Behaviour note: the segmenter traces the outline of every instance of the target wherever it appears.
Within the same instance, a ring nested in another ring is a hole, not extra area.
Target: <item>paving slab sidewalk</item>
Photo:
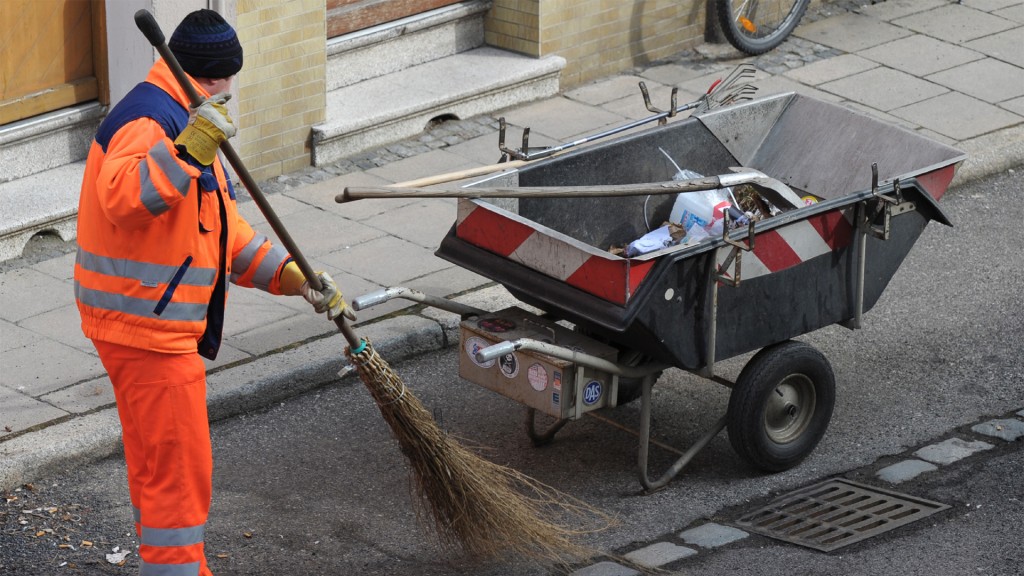
[[[509,119],[512,144],[523,127],[531,126],[531,145],[560,143],[647,116],[635,83],[643,80],[658,106],[677,85],[681,98],[696,97],[741,61],[756,65],[761,94],[791,90],[842,104],[954,146],[969,154],[953,184],[1024,166],[1024,3],[1004,0],[953,2],[938,0],[890,0],[873,4],[848,0],[829,4],[810,14],[784,46],[758,58],[746,58],[726,45],[707,45],[652,64],[488,116],[447,123],[410,140],[320,167],[314,167],[264,183],[272,205],[315,268],[328,270],[350,297],[391,285],[405,285],[438,296],[461,295],[481,308],[496,309],[514,301],[487,279],[435,257],[433,251],[456,217],[453,200],[371,200],[339,205],[333,199],[345,186],[385,184],[497,162],[497,116]],[[7,489],[71,465],[118,451],[119,432],[108,381],[90,343],[81,336],[72,293],[73,246],[48,246],[0,267],[0,489]],[[279,298],[236,288],[231,293],[224,348],[216,361],[208,362],[212,418],[223,418],[337,380],[343,345],[333,325],[314,315],[300,298]],[[356,329],[370,334],[389,360],[451,344],[456,337],[452,315],[427,310],[403,300],[361,311]],[[242,213],[266,233],[270,231],[253,203],[242,204]]]

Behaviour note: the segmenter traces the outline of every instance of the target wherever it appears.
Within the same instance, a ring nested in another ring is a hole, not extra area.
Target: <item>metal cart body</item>
[[[743,229],[631,258],[614,255],[607,248],[624,245],[667,220],[674,197],[469,199],[459,199],[457,220],[436,251],[440,257],[502,284],[518,299],[545,312],[545,318],[503,315],[514,326],[564,320],[605,349],[562,345],[554,332],[534,326],[512,338],[479,328],[502,314],[481,317],[477,311],[463,322],[462,366],[462,376],[527,405],[530,437],[545,442],[567,421],[600,407],[615,407],[620,386],[629,379],[641,399],[640,448],[641,483],[649,490],[665,485],[730,420],[724,416],[658,480],[647,474],[651,387],[662,369],[675,366],[733,386],[713,373],[716,361],[771,347],[837,322],[855,329],[878,299],[930,220],[951,224],[938,205],[965,154],[946,145],[834,104],[788,93],[714,110],[521,167],[469,185],[512,187],[613,185],[670,180],[676,169],[659,150],[662,149],[682,167],[707,175],[726,174],[734,165],[757,169],[820,201],[815,204],[787,211]],[[561,358],[568,362],[570,379],[558,371],[564,393],[556,397],[568,406],[551,407],[551,366],[542,387],[540,372],[512,387],[502,377],[502,357],[526,371],[537,358]],[[802,389],[824,406],[830,390],[785,377],[797,399]],[[563,420],[545,434],[533,430],[533,412],[542,410]],[[807,448],[798,455],[766,467],[780,469],[806,456]],[[735,408],[770,421],[770,409]],[[780,407],[784,415],[800,408],[795,401]],[[535,355],[530,359],[513,359],[524,352]],[[607,346],[619,351],[617,359],[607,353]],[[485,339],[469,347],[468,338]],[[547,394],[541,401],[529,396]]]
[[[704,369],[718,361],[839,322],[851,321],[873,306],[930,219],[949,224],[937,203],[952,180],[956,164],[965,158],[961,152],[903,129],[834,105],[792,93],[717,110],[545,161],[475,183],[480,186],[544,186],[639,183],[670,180],[675,168],[658,152],[663,148],[684,167],[705,174],[726,174],[731,166],[752,167],[825,201],[756,223],[754,249],[749,253],[717,237],[692,246],[675,247],[630,259],[608,253],[608,246],[624,244],[647,233],[647,224],[666,221],[673,201],[672,196],[593,199],[525,198],[504,201],[460,200],[457,220],[436,255],[502,284],[519,299],[629,347],[643,350],[661,361],[688,370]],[[894,198],[893,183],[898,177],[903,198],[885,241],[874,234],[858,234],[857,211],[865,204],[888,204],[878,196]],[[863,285],[863,301],[858,297],[861,238],[868,266]],[[878,164],[880,188],[872,191],[872,163]],[[720,280],[740,284],[727,290],[717,290]],[[744,232],[732,237],[745,242]]]

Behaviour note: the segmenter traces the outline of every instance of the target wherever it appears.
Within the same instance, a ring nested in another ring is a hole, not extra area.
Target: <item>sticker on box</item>
[[[532,388],[540,393],[547,388],[548,380],[548,376],[546,368],[541,363],[533,363],[528,370],[528,380]]]
[[[585,387],[583,391],[583,400],[584,404],[589,406],[597,403],[601,398],[603,389],[602,388],[602,384],[598,381],[592,379]]]
[[[471,361],[476,365],[482,368],[489,368],[494,366],[495,362],[493,359],[486,362],[480,362],[475,355],[481,350],[491,345],[489,342],[477,337],[470,337],[465,340],[464,348]]]
[[[515,354],[510,352],[510,353],[501,356],[498,360],[501,373],[508,378],[515,378],[519,372],[519,362]]]
[[[515,322],[504,318],[486,318],[478,321],[477,325],[479,328],[488,332],[497,333],[502,333],[507,332],[516,328]]]

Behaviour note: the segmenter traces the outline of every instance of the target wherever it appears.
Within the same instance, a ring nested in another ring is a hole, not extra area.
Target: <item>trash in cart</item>
[[[680,225],[688,232],[695,226],[706,232],[705,236],[711,234],[721,234],[726,213],[730,207],[735,207],[730,203],[732,192],[731,186],[719,189],[709,190],[693,193],[681,193],[676,196],[669,217],[669,221]],[[701,178],[703,175],[688,169],[681,169],[663,148],[658,148],[678,171],[671,178],[676,181]]]
[[[755,208],[756,212],[743,212],[730,185],[725,187],[699,191],[678,193],[675,197],[668,221],[628,244],[623,252],[614,245],[608,249],[615,254],[623,253],[627,257],[634,257],[673,246],[698,242],[712,235],[721,235],[728,212],[734,228],[748,224],[751,218],[761,219],[761,208]],[[675,166],[676,172],[671,179],[675,181],[688,181],[701,179],[705,176],[691,170],[680,168],[663,148],[658,149]]]
[[[640,399],[638,466],[641,484],[649,491],[665,485],[725,427],[734,451],[758,469],[777,472],[795,466],[812,453],[828,427],[837,390],[835,375],[827,358],[807,342],[794,339],[833,324],[859,329],[929,221],[952,225],[938,204],[966,155],[942,143],[841,106],[787,92],[707,112],[526,164],[460,188],[456,221],[436,252],[440,257],[503,285],[517,300],[542,312],[451,309],[463,316],[460,375],[526,406],[530,418],[529,435],[536,443],[550,441],[558,429],[599,405],[606,409]],[[663,370],[683,369],[732,388],[725,412],[669,469],[652,479],[647,467],[653,387]],[[729,211],[714,204],[723,227],[706,236],[641,253],[610,253],[609,247],[626,246],[672,220],[677,199],[696,192],[643,195],[644,183],[670,183],[681,167],[714,180]],[[754,351],[734,383],[715,373],[716,362]],[[749,187],[728,178],[735,166],[770,179]],[[538,410],[559,419],[547,432],[534,429],[533,416]],[[408,289],[390,289],[395,296],[409,297]],[[486,330],[508,322],[515,330]],[[555,371],[562,394],[554,399]],[[748,219],[744,226],[733,225],[740,215]],[[442,298],[430,303],[449,310]]]
[[[647,233],[640,238],[629,243],[624,251],[625,257],[634,257],[680,244],[689,242],[698,241],[708,236],[701,227],[697,227],[690,233],[680,224],[668,222],[661,226]],[[621,250],[613,246],[608,249],[613,253],[617,253]]]

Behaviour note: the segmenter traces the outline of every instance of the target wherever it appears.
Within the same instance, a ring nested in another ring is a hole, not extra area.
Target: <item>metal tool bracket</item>
[[[653,106],[648,90],[644,81],[639,81],[639,87],[647,110],[658,115],[665,115],[658,119],[658,125],[663,126],[667,123],[668,118],[673,118],[677,113],[678,87],[673,87],[671,92],[670,101],[670,108],[666,111]]]
[[[877,163],[871,163],[872,179],[871,186],[872,198],[863,202],[862,218],[858,219],[858,228],[862,231],[884,241],[889,239],[891,232],[891,216],[902,214],[916,209],[916,203],[904,201],[899,178],[894,179],[892,193],[882,193],[879,188]],[[877,223],[881,218],[881,224]]]
[[[743,250],[734,247],[715,273],[715,278],[717,282],[731,287],[739,287],[741,281],[742,267],[742,254]],[[732,269],[731,275],[722,272],[728,271],[731,265]]]
[[[883,193],[879,190],[877,162],[872,164],[871,196],[857,203],[854,216],[856,227],[856,261],[854,317],[840,324],[850,329],[859,329],[863,327],[865,283],[866,279],[867,241],[869,235],[883,241],[888,241],[891,233],[891,220],[893,216],[917,210],[917,203],[910,201],[904,201],[899,179],[894,180],[891,192]]]
[[[731,238],[729,233],[731,221],[727,210],[724,215],[722,239],[725,243],[733,248],[721,267],[715,273],[717,281],[732,287],[739,287],[741,279],[742,252],[749,252],[753,250],[755,244],[754,223],[752,219],[748,224],[747,235],[747,242],[738,241]],[[726,275],[721,272],[727,269],[732,266],[733,270],[731,275]]]
[[[517,160],[527,160],[531,159],[531,152],[529,144],[530,127],[523,128],[522,139],[522,146],[518,149],[512,149],[505,146],[507,126],[504,116],[499,119],[499,141],[498,148],[502,153],[504,158],[513,158]],[[535,149],[532,153],[536,154],[548,150],[548,147],[540,147]]]
[[[889,239],[891,231],[892,204],[877,201],[873,202],[865,201],[861,212],[864,216],[858,223],[858,228],[862,234],[869,234],[878,239],[885,241]],[[881,217],[881,224],[876,223]]]

